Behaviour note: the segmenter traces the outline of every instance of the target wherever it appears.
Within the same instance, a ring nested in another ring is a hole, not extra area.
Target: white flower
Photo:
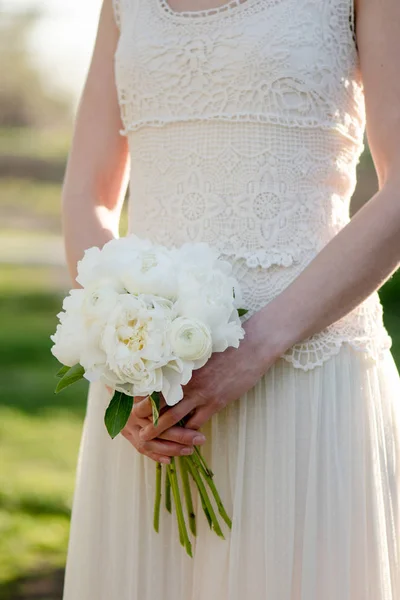
[[[177,263],[179,268],[183,269],[186,267],[191,269],[203,270],[207,272],[216,267],[214,266],[219,262],[223,262],[218,260],[218,252],[207,244],[202,242],[198,243],[187,243],[181,246],[177,251]]]
[[[238,320],[231,320],[226,323],[221,323],[220,326],[215,328],[213,338],[213,352],[223,352],[229,347],[238,348],[240,342],[244,337],[245,333],[238,317]]]
[[[170,333],[170,339],[172,351],[176,356],[184,361],[190,361],[195,363],[195,368],[199,368],[205,364],[212,354],[212,339],[210,330],[203,322],[195,318],[179,317],[172,322]]]
[[[177,279],[173,253],[161,247],[155,247],[139,253],[135,259],[120,271],[120,275],[121,281],[127,291],[132,294],[155,294],[164,298],[171,299],[175,298],[177,294]]]
[[[86,318],[84,325],[85,326],[84,337],[81,349],[80,362],[81,366],[85,369],[85,377],[90,381],[99,379],[98,375],[95,379],[91,374],[100,370],[104,370],[106,367],[106,355],[101,346],[101,338],[104,329],[105,323],[101,321],[95,321],[89,324]]]
[[[85,251],[84,257],[79,261],[77,266],[78,274],[76,278],[76,281],[85,288],[92,286],[96,286],[98,288],[110,286],[121,292],[124,291],[115,275],[115,264],[113,268],[112,262],[105,260],[104,248],[103,250],[96,247],[92,247]]]
[[[55,334],[51,335],[51,339],[54,343],[51,349],[52,354],[64,365],[71,367],[79,363],[80,362],[82,339],[82,320],[76,317],[65,317],[62,322],[57,327]]]
[[[177,359],[169,362],[163,369],[163,376],[162,393],[167,405],[172,406],[179,402],[184,396],[182,386],[187,384],[191,379],[194,366],[193,362]]]
[[[82,305],[84,300],[84,293],[82,289],[72,289],[66,297],[64,298],[62,306],[63,310],[68,313],[72,315],[73,314],[77,315],[81,314]]]
[[[93,284],[84,289],[84,299],[82,309],[83,313],[88,320],[106,320],[118,301],[119,295],[113,288],[108,286],[102,287]]]
[[[142,252],[149,251],[154,247],[150,241],[141,239],[134,235],[118,239],[114,239],[109,241],[100,249],[96,247],[89,248],[85,253],[83,259],[77,264],[78,274],[76,279],[84,288],[94,285],[98,287],[112,287],[118,292],[122,293],[125,290],[119,274],[136,262]]]
[[[162,376],[161,369],[172,357],[167,334],[170,324],[169,312],[157,305],[156,300],[151,301],[151,297],[138,297],[127,294],[119,295],[117,304],[109,316],[101,338],[100,345],[107,358],[107,367],[115,375],[115,380],[121,384],[132,384],[134,388],[134,394],[148,393],[161,390],[162,382]]]
[[[55,343],[51,349],[52,354],[63,364],[70,367],[80,363],[81,353],[85,340],[84,336],[85,326],[82,310],[82,307],[84,294],[83,290],[71,290],[70,294],[64,300],[63,307],[66,312],[62,312],[57,315],[60,321],[55,333],[50,339]]]

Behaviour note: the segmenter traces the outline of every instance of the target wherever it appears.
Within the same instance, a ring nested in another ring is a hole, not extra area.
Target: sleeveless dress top
[[[356,166],[363,148],[365,109],[353,24],[353,0],[235,0],[213,10],[177,12],[164,0],[113,0],[120,36],[115,58],[116,80],[124,130],[120,132],[128,137],[131,161],[129,231],[165,245],[180,245],[188,241],[204,241],[217,248],[233,265],[243,290],[244,304],[253,313],[282,292],[333,237],[349,222],[349,206],[356,182]],[[383,324],[379,294],[374,293],[354,310],[323,331],[293,346],[282,356],[295,367],[308,370],[322,364],[347,343],[376,360],[392,343]]]

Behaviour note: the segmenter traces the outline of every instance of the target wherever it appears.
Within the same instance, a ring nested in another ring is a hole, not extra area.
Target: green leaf
[[[111,438],[114,439],[119,434],[126,424],[132,411],[133,403],[133,396],[128,396],[121,392],[115,392],[115,393],[105,413],[104,421],[108,432]]]
[[[154,426],[157,426],[158,424],[160,409],[160,404],[161,394],[158,392],[152,392],[154,393],[150,395],[150,399],[152,407],[153,422]]]
[[[79,363],[69,369],[62,377],[56,386],[55,393],[60,393],[64,389],[75,383],[83,378],[85,372],[83,368]]]
[[[57,370],[56,377],[58,378],[62,378],[71,368],[72,367],[65,366],[63,365],[59,370],[58,372]]]
[[[241,317],[247,314],[248,312],[248,310],[246,309],[240,308],[239,307],[238,312],[239,317]]]

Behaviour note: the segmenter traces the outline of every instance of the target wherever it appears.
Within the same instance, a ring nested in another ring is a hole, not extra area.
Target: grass
[[[34,211],[35,214],[59,218],[61,203],[61,188],[59,184],[48,182],[39,182],[14,178],[1,178],[0,183],[1,194],[0,197],[0,204],[1,210],[13,210],[23,211],[24,214]]]
[[[69,528],[69,519],[78,447],[85,408],[86,387],[83,383],[57,397],[53,392],[56,380],[52,375],[57,370],[57,362],[50,354],[50,334],[55,330],[56,314],[60,308],[61,296],[52,292],[39,292],[44,269],[31,269],[32,285],[29,294],[19,284],[12,291],[9,269],[0,268],[0,311],[3,317],[0,332],[0,531],[0,595],[1,599],[13,598],[13,581],[24,575],[41,570],[52,570],[64,566]],[[26,270],[15,270],[15,279],[19,282]]]
[[[44,129],[38,130],[27,128],[8,128],[0,128],[0,154],[20,156],[35,156],[36,158],[51,159],[65,159],[68,153],[71,142],[72,132],[71,127],[65,130],[49,129]]]

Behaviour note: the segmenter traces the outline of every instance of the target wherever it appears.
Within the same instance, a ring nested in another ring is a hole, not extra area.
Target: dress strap
[[[111,0],[114,14],[115,22],[119,30],[121,31],[125,22],[129,19],[130,25],[135,19],[136,15],[139,5],[139,0]]]
[[[120,30],[121,26],[121,4],[122,0],[111,0],[113,8],[115,22],[119,30]]]

